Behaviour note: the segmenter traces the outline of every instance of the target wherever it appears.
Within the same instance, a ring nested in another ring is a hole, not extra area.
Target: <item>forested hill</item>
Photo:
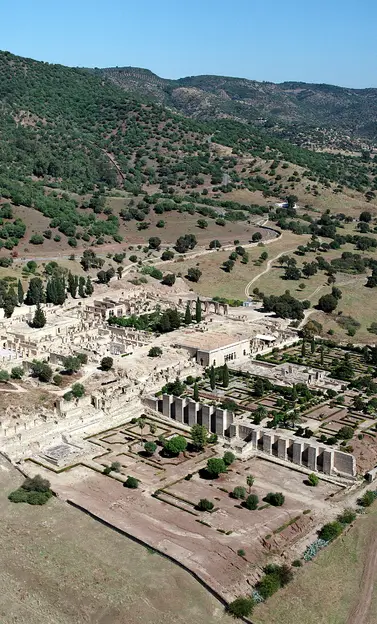
[[[83,193],[100,186],[120,187],[137,195],[142,192],[187,193],[204,185],[207,193],[223,186],[224,172],[228,172],[225,193],[237,187],[262,191],[266,197],[279,197],[295,184],[288,175],[288,166],[274,178],[279,161],[303,167],[310,182],[325,184],[345,185],[363,193],[376,189],[376,169],[374,161],[365,162],[363,158],[319,153],[300,148],[269,133],[266,129],[228,119],[200,121],[187,118],[147,99],[137,98],[98,73],[35,61],[3,52],[0,56],[0,192],[4,197],[11,180],[28,183],[28,191],[23,191],[22,204],[33,205],[30,180],[43,185],[49,184]],[[260,158],[262,163],[255,161],[245,168],[242,158]],[[260,164],[270,167],[268,176],[260,176]],[[138,70],[153,82],[153,73]],[[216,143],[231,148],[219,153]],[[295,178],[300,174],[293,171]]]
[[[95,69],[98,74],[106,76],[116,84],[133,93],[143,94],[190,116],[202,119],[219,118],[225,115],[242,120],[253,121],[262,120],[270,125],[274,123],[293,124],[336,129],[352,136],[377,139],[377,89],[352,89],[323,84],[312,84],[296,82],[288,82],[277,84],[230,77],[204,75],[171,80],[163,79],[148,70],[130,67]]]

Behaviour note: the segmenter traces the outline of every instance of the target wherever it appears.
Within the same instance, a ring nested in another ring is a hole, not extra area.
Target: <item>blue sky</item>
[[[229,75],[278,82],[289,80],[329,83],[352,87],[377,87],[377,48],[376,43],[377,15],[377,0],[12,0],[0,0],[2,26],[0,48],[21,55],[45,61],[75,66],[105,67],[130,65],[148,68],[161,76],[174,78],[200,74]]]

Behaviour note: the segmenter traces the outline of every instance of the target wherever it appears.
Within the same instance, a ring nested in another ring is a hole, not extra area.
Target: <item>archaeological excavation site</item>
[[[182,565],[221,600],[227,603],[252,591],[256,601],[262,598],[257,589],[264,568],[269,562],[290,564],[327,544],[318,538],[318,531],[358,500],[367,483],[374,480],[377,457],[375,414],[377,400],[354,380],[366,379],[375,357],[373,348],[340,347],[317,337],[308,324],[303,331],[252,304],[236,307],[198,296],[184,286],[169,290],[146,285],[132,286],[119,279],[83,300],[68,299],[62,306],[44,305],[46,323],[41,329],[30,326],[36,307],[21,305],[10,319],[0,320],[2,378],[0,388],[1,412],[0,436],[2,454],[27,477],[41,476],[49,481],[54,495]]]

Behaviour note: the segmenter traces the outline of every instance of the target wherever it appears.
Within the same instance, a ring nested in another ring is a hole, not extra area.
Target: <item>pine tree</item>
[[[85,278],[81,276],[79,279],[79,286],[78,288],[79,296],[83,298],[86,296],[85,289]]]
[[[45,326],[46,322],[46,318],[44,313],[42,309],[38,303],[36,309],[32,323],[32,327],[37,328],[41,328]]]
[[[186,325],[188,325],[192,323],[192,317],[189,302],[187,302],[185,313],[184,321]]]
[[[24,298],[24,292],[21,281],[19,279],[18,281],[18,304],[21,306],[23,304]]]
[[[86,282],[86,286],[85,291],[86,289],[86,294],[87,296],[91,296],[93,294],[94,290],[90,277],[88,275]]]
[[[222,370],[222,375],[223,387],[226,388],[229,386],[229,370],[227,364],[225,363]]]
[[[201,303],[199,298],[198,296],[196,303],[196,310],[195,314],[196,322],[199,323],[201,322],[202,318],[202,314]]]
[[[216,378],[214,366],[212,365],[210,369],[210,386],[212,390],[214,390],[216,386]]]
[[[198,402],[199,400],[199,392],[197,383],[195,382],[193,390],[193,397],[194,401]]]

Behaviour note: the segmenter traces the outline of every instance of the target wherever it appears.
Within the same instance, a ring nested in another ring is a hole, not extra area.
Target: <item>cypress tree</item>
[[[195,382],[193,390],[193,398],[195,402],[199,401],[199,392],[197,383]]]
[[[39,277],[35,277],[30,280],[25,302],[28,305],[35,305],[39,303],[43,303],[45,300],[45,294],[42,281]]]
[[[45,326],[46,322],[46,318],[44,313],[40,306],[38,302],[36,309],[32,323],[32,327],[37,328],[41,328]]]
[[[305,357],[306,353],[306,344],[304,339],[302,342],[301,353],[301,357]]]
[[[199,298],[198,296],[196,303],[196,310],[195,314],[196,322],[199,323],[201,322],[202,318],[202,314],[201,303]]]
[[[21,281],[19,279],[18,281],[18,304],[21,306],[23,304],[24,298],[24,292]]]
[[[311,340],[311,353],[314,354],[316,350],[316,345],[314,337]]]
[[[90,277],[88,276],[86,281],[86,285],[85,289],[86,291],[86,295],[88,296],[92,295],[94,290]]]
[[[322,367],[324,363],[324,349],[323,345],[321,345],[320,354],[320,363]]]
[[[186,325],[188,325],[192,323],[192,317],[189,302],[187,302],[185,313],[184,321]]]
[[[78,284],[78,280],[77,276],[73,276],[71,272],[69,272],[68,277],[68,290],[72,297],[72,298],[76,298]]]
[[[214,390],[216,386],[216,379],[214,366],[212,365],[210,369],[210,386],[212,390]]]
[[[86,296],[85,289],[85,278],[81,276],[79,279],[79,286],[78,288],[79,296],[83,298]]]
[[[225,363],[223,367],[222,374],[223,387],[226,388],[229,386],[229,370],[227,364]]]

